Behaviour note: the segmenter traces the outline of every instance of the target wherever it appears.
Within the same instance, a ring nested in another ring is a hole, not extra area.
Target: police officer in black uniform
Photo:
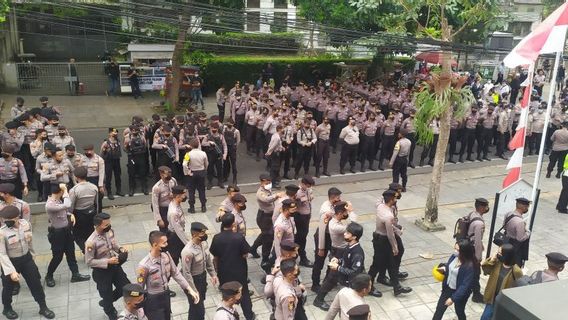
[[[228,180],[229,173],[232,172],[232,184],[237,186],[237,148],[240,141],[240,134],[239,130],[234,127],[234,123],[233,119],[229,118],[226,122],[225,127],[223,131],[223,135],[227,146],[227,158],[224,162],[224,181],[227,182]]]
[[[114,175],[116,190],[116,195],[120,196],[124,196],[121,189],[121,172],[120,159],[122,155],[120,142],[118,138],[118,131],[114,128],[109,128],[109,137],[102,142],[101,151],[101,155],[105,163],[105,187],[109,201],[114,199],[111,189],[111,184],[112,176]]]
[[[147,127],[145,131],[146,135],[145,137],[148,143],[150,158],[152,167],[152,171],[155,172],[157,168],[157,162],[156,160],[157,150],[152,148],[154,140],[154,136],[157,130],[161,127],[162,123],[160,116],[157,114],[153,114],[151,123],[147,125]]]
[[[127,165],[129,181],[129,196],[133,196],[136,186],[136,180],[138,179],[141,184],[142,192],[146,195],[148,195],[148,190],[146,178],[148,165],[147,160],[147,145],[146,140],[141,133],[139,127],[131,124],[129,136],[125,136],[124,147],[128,157]]]

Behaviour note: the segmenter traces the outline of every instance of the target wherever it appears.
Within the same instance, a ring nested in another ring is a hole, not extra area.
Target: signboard
[[[139,85],[141,91],[159,91],[165,88],[166,82],[166,66],[159,66],[157,67],[135,67],[138,73]],[[128,71],[131,65],[119,65],[120,73],[120,87],[122,93],[132,93],[128,76]]]
[[[497,206],[497,216],[502,220],[506,213],[515,210],[516,206],[516,199],[522,197],[526,198],[530,200],[532,189],[532,185],[526,181],[521,179],[504,189],[499,192],[500,196],[496,204]]]

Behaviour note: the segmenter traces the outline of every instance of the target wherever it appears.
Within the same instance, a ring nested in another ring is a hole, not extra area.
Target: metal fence
[[[78,95],[82,94],[91,95],[100,95],[104,94],[108,87],[109,81],[105,71],[105,65],[101,62],[85,63],[17,63],[18,88],[21,93],[32,95]]]

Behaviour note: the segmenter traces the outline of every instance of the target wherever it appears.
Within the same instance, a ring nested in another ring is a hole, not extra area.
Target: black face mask
[[[181,200],[181,202],[185,202],[187,199],[187,198],[185,195]]]
[[[41,137],[41,140],[44,141],[48,139],[48,137]]]
[[[208,235],[206,234],[204,235],[203,235],[199,237],[200,241],[207,241],[208,237]]]
[[[59,133],[59,135],[60,137],[64,137],[65,135],[65,133]]]
[[[239,299],[235,301],[235,304],[240,305],[241,301],[241,299]]]
[[[5,198],[2,196],[0,196],[0,201],[5,201]]]
[[[101,231],[105,232],[103,233],[106,233],[110,231],[112,227],[113,226],[109,225]]]
[[[142,301],[136,304],[135,303],[135,308],[137,309],[144,308],[146,304],[146,300],[142,300]]]
[[[165,253],[167,252],[167,247],[160,247],[160,252]]]
[[[168,175],[169,176],[165,176],[164,179],[166,181],[170,181],[172,177]]]
[[[12,220],[7,220],[4,222],[8,228],[12,228],[14,227],[16,222]]]
[[[86,156],[90,158],[93,157],[93,153],[85,153],[85,157]]]
[[[240,205],[241,212],[242,211],[246,210],[247,207],[246,204],[244,204]]]

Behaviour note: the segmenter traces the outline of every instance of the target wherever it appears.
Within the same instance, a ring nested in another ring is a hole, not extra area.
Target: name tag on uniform
[[[14,244],[18,242],[18,237],[16,235],[12,235],[8,237],[8,243],[10,244]]]

